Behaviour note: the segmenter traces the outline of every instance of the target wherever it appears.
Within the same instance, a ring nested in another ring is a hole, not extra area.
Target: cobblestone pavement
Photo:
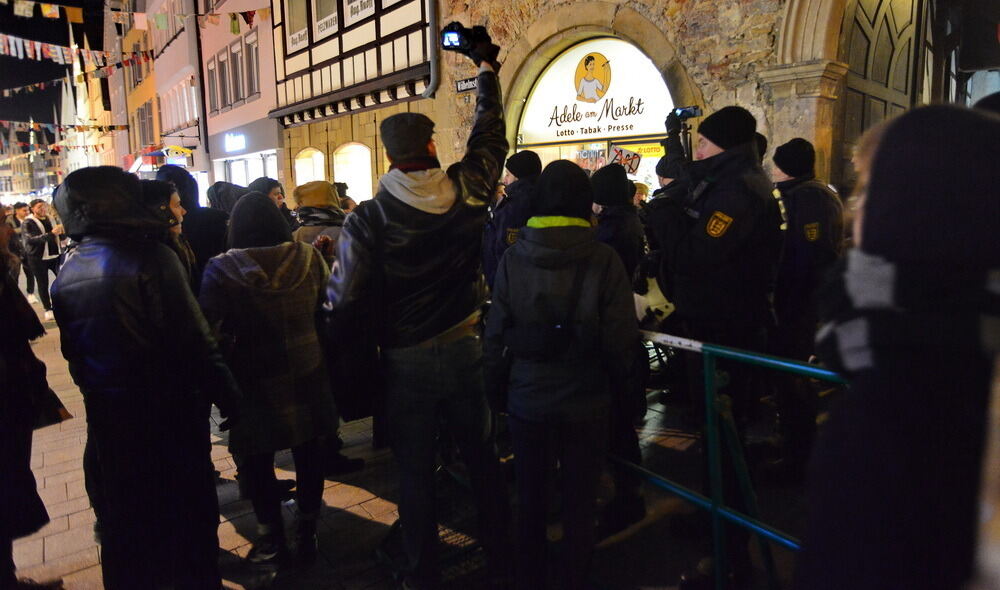
[[[389,451],[372,449],[371,421],[358,421],[342,427],[346,455],[367,460],[364,472],[326,481],[320,536],[321,560],[309,570],[284,572],[276,579],[253,573],[242,561],[256,533],[256,522],[249,502],[240,500],[235,479],[235,466],[222,435],[213,427],[212,459],[222,475],[217,488],[221,513],[219,533],[221,568],[226,589],[352,590],[394,588],[389,572],[375,559],[375,549],[381,545],[398,516],[396,476]],[[31,463],[40,493],[52,521],[37,533],[14,542],[14,556],[19,575],[41,580],[62,577],[68,590],[101,590],[100,549],[93,536],[94,514],[85,491],[82,458],[86,435],[86,420],[81,394],[73,383],[59,349],[58,326],[47,321],[48,334],[32,346],[47,366],[49,383],[75,418],[35,432]],[[693,511],[677,499],[647,487],[645,494],[650,515],[641,523],[597,550],[594,566],[594,585],[601,589],[667,589],[680,573],[703,553],[707,540],[677,530],[668,516]],[[468,532],[474,520],[466,493],[450,477],[442,476],[439,487],[439,511],[443,543],[442,566],[449,588],[475,588],[483,558]],[[645,466],[697,488],[700,471],[697,436],[682,428],[663,406],[654,402],[641,433]],[[763,510],[777,515],[777,524],[793,526],[802,511],[795,490],[762,495]],[[278,478],[294,478],[289,452],[277,453]],[[790,556],[777,552],[782,572],[790,570]],[[286,523],[293,523],[292,505],[286,505]]]

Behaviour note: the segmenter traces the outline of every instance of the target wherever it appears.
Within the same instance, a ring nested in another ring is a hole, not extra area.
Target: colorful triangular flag
[[[59,4],[53,4],[41,3],[42,16],[46,18],[54,18],[56,19],[60,17],[59,8]]]
[[[83,9],[78,7],[71,7],[67,6],[63,8],[65,8],[67,16],[68,23],[78,23],[82,24],[84,22],[83,17]]]
[[[230,29],[231,33],[235,35],[239,35],[240,31],[239,18],[238,13],[229,13],[230,21]]]

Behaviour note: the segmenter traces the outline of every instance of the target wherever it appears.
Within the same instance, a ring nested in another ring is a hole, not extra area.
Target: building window
[[[207,68],[208,72],[208,94],[210,109],[213,113],[217,112],[219,107],[217,95],[216,63],[214,59],[209,61]]]
[[[219,104],[220,108],[225,108],[231,105],[229,86],[229,72],[228,51],[224,50],[217,57],[218,86],[219,94]]]
[[[256,29],[246,35],[244,39],[245,43],[247,84],[247,97],[254,96],[260,92],[260,60],[258,39]]]
[[[335,181],[346,183],[349,189],[348,193],[357,203],[372,198],[372,175],[371,150],[366,145],[359,143],[348,143],[338,148],[333,155],[333,169]]]
[[[325,157],[323,153],[317,149],[313,148],[306,148],[297,155],[294,162],[295,172],[295,179],[296,185],[301,185],[313,181],[326,179],[325,170]]]
[[[288,0],[284,3],[286,10],[287,52],[292,53],[307,46],[309,41],[308,37],[307,16],[307,0]]]
[[[237,102],[245,98],[244,91],[244,79],[245,72],[242,43],[239,40],[230,46],[231,60],[230,59],[231,77],[231,94],[233,103]]]
[[[327,37],[336,32],[339,28],[339,15],[337,7],[337,0],[312,0],[314,29],[313,30],[313,36],[314,42]]]

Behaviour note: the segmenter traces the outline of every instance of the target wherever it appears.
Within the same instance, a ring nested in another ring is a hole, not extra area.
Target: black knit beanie
[[[723,150],[727,150],[739,145],[745,144],[755,140],[756,120],[752,114],[744,108],[736,106],[727,106],[717,111],[703,120],[698,128],[698,132]]]
[[[892,261],[971,269],[1000,268],[1000,198],[996,198],[1000,180],[1000,167],[996,166],[996,154],[1000,153],[1000,116],[984,111],[936,104],[909,111],[890,123],[876,152],[863,210],[861,249]]]
[[[227,240],[228,248],[242,248],[269,247],[292,241],[291,230],[281,212],[267,196],[258,192],[250,192],[241,197],[233,208],[230,217]]]
[[[682,173],[682,167],[684,160],[681,158],[672,158],[669,156],[662,156],[657,162],[655,171],[658,176],[663,178],[676,179],[680,177]]]
[[[1000,114],[1000,91],[986,96],[982,98],[974,104],[974,108],[986,110],[995,113]]]
[[[593,190],[593,202],[599,205],[608,206],[626,205],[632,202],[632,192],[629,192],[629,182],[625,168],[620,164],[609,164],[594,172],[590,180]]]
[[[524,179],[539,175],[542,170],[541,160],[536,152],[529,150],[520,151],[508,158],[505,166],[510,173],[518,179]]]
[[[790,177],[795,178],[815,175],[815,151],[813,145],[808,141],[802,138],[795,138],[776,148],[773,157],[774,164],[782,171]]]
[[[399,113],[384,119],[380,125],[380,138],[390,158],[397,162],[415,158],[428,157],[427,145],[433,137],[434,123],[428,116],[418,113]]]
[[[539,176],[537,193],[530,205],[532,216],[563,216],[590,219],[593,200],[591,183],[583,169],[576,164],[567,160],[557,160],[548,164]]]

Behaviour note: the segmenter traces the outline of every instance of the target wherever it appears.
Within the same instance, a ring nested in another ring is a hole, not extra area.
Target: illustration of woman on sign
[[[606,91],[605,84],[593,75],[596,65],[596,58],[592,55],[588,55],[584,60],[584,66],[586,73],[583,78],[579,81],[577,92],[577,100],[583,102],[593,103],[602,98]]]

